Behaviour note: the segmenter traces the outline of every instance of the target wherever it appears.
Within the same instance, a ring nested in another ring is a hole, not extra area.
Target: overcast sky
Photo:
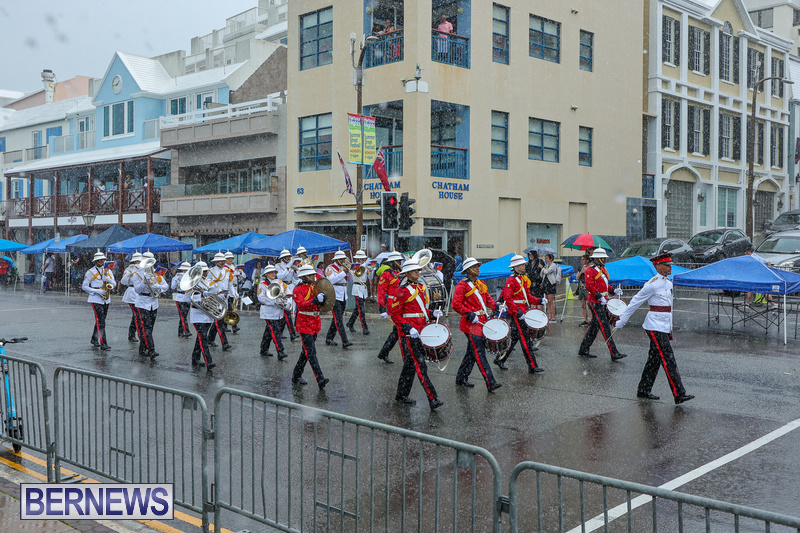
[[[0,64],[0,89],[28,92],[43,88],[40,74],[43,69],[51,69],[59,82],[79,75],[97,77],[103,76],[116,50],[149,57],[180,49],[189,51],[191,38],[225,26],[225,19],[257,6],[257,0],[162,0],[112,1],[90,0],[62,1],[49,0],[0,0],[0,48],[3,52]]]

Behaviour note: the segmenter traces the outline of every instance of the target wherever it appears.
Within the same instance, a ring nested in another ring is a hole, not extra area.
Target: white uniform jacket
[[[206,276],[206,282],[209,287],[209,292],[217,295],[224,299],[227,299],[230,289],[230,271],[225,267],[219,267],[215,266],[209,270]]]
[[[138,308],[150,310],[159,309],[158,297],[151,296],[150,289],[144,281],[146,274],[140,270],[132,276],[137,297],[135,305]],[[168,286],[166,281],[162,276],[154,275],[154,286],[162,293],[168,291]]]
[[[228,298],[236,298],[238,295],[238,279],[236,275],[236,270],[235,266],[226,264],[224,267],[228,271],[229,279],[228,277],[229,287]]]
[[[657,331],[670,334],[672,327],[673,283],[667,278],[659,274],[647,282],[643,287],[633,298],[617,323],[617,328],[625,325],[633,312],[646,302],[651,306],[659,307],[658,311],[649,310],[643,325],[644,330]]]
[[[180,283],[181,279],[185,276],[185,272],[181,271],[181,272],[176,273],[171,282],[171,288],[173,292],[172,297],[174,301],[179,302],[190,302],[190,295],[180,290]]]
[[[214,323],[215,319],[200,309],[199,309],[191,305],[189,315],[189,321],[194,324],[199,323]],[[196,302],[200,302],[201,298],[200,293],[193,293],[192,299]],[[204,294],[210,294],[209,292]]]
[[[295,274],[295,271],[290,267],[291,261],[287,262],[279,261],[274,265],[278,272],[276,278],[288,285],[296,285],[298,280]]]
[[[104,301],[102,298],[103,292],[102,285],[107,282],[112,284],[113,288],[117,286],[113,276],[109,271],[105,270],[101,267],[94,266],[86,272],[82,285],[82,290],[88,294],[87,303],[106,304],[110,303],[110,298]]]
[[[138,271],[139,269],[137,265],[131,264],[125,270],[119,284],[127,286],[127,288],[123,296],[122,301],[129,304],[136,304],[136,294],[133,285],[132,274]]]
[[[267,289],[271,281],[266,279],[258,286],[257,297],[261,305],[260,310],[260,318],[270,320],[276,320],[284,318],[284,310],[276,305],[277,299],[273,300],[267,297]],[[287,289],[287,285],[279,280],[275,279],[279,283],[281,284],[285,295]]]
[[[367,287],[373,276],[371,271],[368,268],[362,276],[357,276],[352,273],[349,273],[349,278],[352,283],[352,295],[359,298],[366,299],[368,295]]]
[[[346,286],[347,272],[342,267],[332,262],[325,270],[325,277],[334,285],[336,300],[339,301],[346,301],[347,296],[346,293]]]

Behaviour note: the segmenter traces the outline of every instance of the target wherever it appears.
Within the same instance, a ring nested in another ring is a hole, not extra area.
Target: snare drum
[[[499,319],[489,319],[483,326],[483,335],[485,339],[485,346],[486,350],[499,355],[507,350],[510,345],[510,326],[505,320]]]
[[[524,315],[524,321],[532,333],[537,333],[547,328],[549,320],[545,312],[537,309],[528,310]]]
[[[607,312],[609,319],[610,324],[614,325],[621,316],[625,310],[628,306],[624,301],[618,298],[609,299],[606,305]]]
[[[445,324],[437,323],[431,323],[422,328],[420,335],[420,340],[425,351],[425,356],[426,360],[436,363],[441,372],[445,369],[450,358],[454,350],[449,329]]]

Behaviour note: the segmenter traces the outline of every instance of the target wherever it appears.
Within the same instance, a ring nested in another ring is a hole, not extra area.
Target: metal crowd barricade
[[[500,471],[496,459],[483,448],[250,393],[224,388],[216,395],[214,409],[215,453],[215,528],[222,528],[221,511],[236,513],[237,530],[243,517],[282,531],[469,531],[500,531]]]
[[[773,526],[787,526],[800,533],[800,518],[793,517],[650,486],[533,462],[522,462],[515,467],[510,477],[508,504],[511,533],[522,531],[574,532],[587,533],[598,530],[635,532],[652,531],[705,532],[716,531],[774,531]],[[526,470],[535,471],[535,498],[526,498],[524,510],[519,501],[519,475]],[[615,519],[626,522],[611,526]],[[524,517],[520,517],[520,511],[529,511]]]
[[[82,370],[58,367],[54,374],[55,434],[55,482],[79,481],[77,475],[64,477],[61,472],[61,462],[118,482],[133,483],[174,483],[175,504],[202,514],[202,531],[209,532],[208,464],[208,442],[212,437],[207,407],[202,397],[196,394]]]
[[[0,412],[2,420],[0,427],[0,436],[15,444],[46,455],[47,473],[48,481],[52,481],[53,465],[50,430],[50,413],[47,398],[51,395],[42,366],[38,363],[24,360],[5,355],[1,357],[7,361],[8,374],[0,377]],[[22,439],[15,438],[8,434],[7,418],[10,412],[10,401],[12,397],[18,420],[22,426]],[[8,393],[5,384],[6,376],[8,380]]]

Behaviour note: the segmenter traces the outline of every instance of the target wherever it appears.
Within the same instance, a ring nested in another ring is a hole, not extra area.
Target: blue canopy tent
[[[149,251],[153,253],[189,250],[193,248],[191,244],[185,242],[159,235],[147,233],[117,243],[107,247],[107,253],[126,253],[145,252]]]
[[[66,253],[66,247],[67,245],[86,240],[89,239],[87,235],[80,234],[70,237],[61,240],[57,243],[54,242],[49,245],[45,247],[44,252],[49,253]]]
[[[240,254],[245,253],[245,247],[257,241],[267,238],[267,236],[256,232],[249,232],[236,236],[203,246],[194,249],[192,253],[195,254],[223,252],[229,251],[235,254]]]
[[[77,241],[67,245],[66,252],[78,253],[82,252],[85,253],[94,252],[98,249],[104,250],[109,246],[118,242],[135,237],[134,233],[118,225],[115,225],[102,232],[85,240],[78,242]]]
[[[44,253],[46,247],[54,243],[55,243],[55,238],[53,238],[27,247],[20,250],[20,253],[25,254],[33,254]]]
[[[497,259],[481,264],[479,279],[484,280],[505,278],[509,276],[511,271],[509,265],[514,253],[510,253]],[[560,265],[562,273],[562,278],[574,273],[574,268],[569,265]],[[453,276],[455,280],[459,281],[467,276],[458,271]]]
[[[278,257],[283,249],[289,250],[293,255],[297,253],[297,248],[302,245],[307,251],[309,255],[329,253],[341,250],[349,250],[351,247],[349,243],[328,237],[314,232],[299,229],[295,229],[256,241],[244,246],[244,251],[248,253],[273,257]]]
[[[692,271],[685,272],[675,276],[672,282],[676,285],[721,290],[744,291],[756,293],[784,295],[784,312],[784,343],[787,343],[786,316],[786,305],[785,298],[786,294],[800,292],[800,274],[773,268],[766,265],[752,256],[746,255],[719,261]]]
[[[635,256],[607,263],[606,266],[610,277],[609,282],[614,285],[641,286],[654,277],[657,273],[655,268],[650,260],[641,256]],[[690,271],[687,269],[673,264],[670,279],[675,275]]]
[[[0,252],[6,252],[19,251],[27,247],[27,245],[18,243],[10,240],[0,239]]]

